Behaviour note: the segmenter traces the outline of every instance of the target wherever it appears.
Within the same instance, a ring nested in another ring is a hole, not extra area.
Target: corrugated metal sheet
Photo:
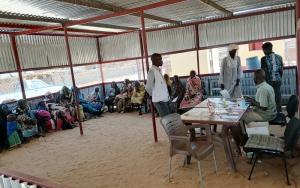
[[[295,10],[289,10],[287,11],[278,12],[261,15],[254,16],[215,22],[204,24],[199,25],[199,39],[200,47],[206,47],[225,44],[247,41],[277,37],[281,37],[286,36],[295,35]]]
[[[182,50],[191,49],[192,49],[196,47],[195,40],[195,33],[194,26],[190,26],[186,27],[183,27],[171,29],[156,31],[148,32],[147,34],[147,38],[148,48],[149,54],[156,53],[164,53]]]
[[[258,8],[275,6],[289,3],[293,3],[297,1],[293,0],[225,0],[227,1],[221,0],[212,0],[216,3],[230,11],[235,12],[244,11],[254,9],[258,9]]]
[[[33,14],[37,16],[44,16],[58,18],[78,19],[98,15],[105,14],[109,11],[95,9],[82,6],[75,5],[61,2],[53,0],[12,0],[1,0],[0,3],[0,11],[23,14]]]
[[[147,13],[162,17],[168,18],[170,19],[182,21],[193,20],[198,20],[204,18],[208,16],[214,16],[221,15],[221,13],[212,7],[207,5],[208,4],[203,3],[199,0],[189,0],[163,7],[160,7],[155,9],[151,9],[145,12]]]
[[[140,57],[141,55],[139,32],[131,32],[133,33],[129,33],[118,35],[112,36],[99,38],[100,46],[100,53],[101,55],[102,61],[109,61],[113,60],[129,58]]]
[[[13,177],[4,177],[2,174],[0,177],[0,187],[3,188],[37,188],[37,185],[28,185],[28,183],[26,182],[22,182],[19,180],[15,180],[11,178]]]
[[[1,35],[0,36],[0,72],[11,71],[16,70],[16,66],[13,55],[10,40],[11,42],[9,35],[3,34]]]
[[[82,64],[89,63],[98,62],[97,47],[97,40],[96,38],[78,37],[69,37],[69,41],[72,59],[72,63],[75,64]]]
[[[64,37],[60,36],[44,36],[28,35],[23,36],[17,36],[17,42],[18,50],[21,66],[24,69],[35,68],[46,67],[57,66],[68,65],[67,54],[65,42]]]

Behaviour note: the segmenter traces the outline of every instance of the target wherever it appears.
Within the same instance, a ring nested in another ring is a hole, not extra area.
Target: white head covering
[[[228,52],[232,51],[233,50],[238,50],[239,48],[239,46],[235,44],[232,44],[228,46]]]

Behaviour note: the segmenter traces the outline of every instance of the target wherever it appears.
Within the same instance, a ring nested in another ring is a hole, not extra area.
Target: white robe
[[[235,86],[236,82],[237,79],[241,79],[243,71],[242,73],[242,71],[240,57],[238,56],[236,56],[233,60],[229,55],[223,59],[221,63],[220,70],[219,84],[224,84],[225,89],[227,90],[232,98],[237,98],[242,96],[241,88],[241,84],[240,82],[239,86]]]

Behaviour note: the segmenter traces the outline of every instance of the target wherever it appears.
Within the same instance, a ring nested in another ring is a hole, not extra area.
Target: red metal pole
[[[74,91],[73,92],[75,100],[77,111],[77,118],[79,122],[80,134],[83,135],[83,132],[82,123],[80,119],[80,108],[79,101],[77,93],[77,89],[75,81],[74,73],[73,68],[72,58],[70,48],[68,37],[67,27],[63,27],[64,29],[64,35],[67,51],[67,55],[70,68],[72,80],[73,88]]]
[[[101,81],[103,96],[106,96],[105,87],[104,77],[103,73],[102,60],[101,61],[100,47],[99,38],[97,38],[97,43],[96,41],[97,47],[97,52],[99,64],[100,67]]]
[[[300,82],[300,27],[299,29],[300,25],[300,0],[297,0],[296,3],[296,35],[297,51],[297,73],[298,85]],[[300,88],[297,84],[298,89],[297,87],[297,94],[299,97],[300,92]],[[298,114],[300,111],[300,105],[298,108]]]
[[[200,50],[199,41],[199,37],[198,26],[196,23],[195,28],[195,38],[196,46],[197,60],[197,68],[198,74],[200,77],[200,69],[199,54],[199,48]]]
[[[144,82],[146,82],[145,72],[144,65],[144,54],[143,45],[143,41],[141,31],[139,33],[140,42],[141,54],[142,67],[143,75]]]
[[[142,32],[143,46],[144,52],[144,56],[146,60],[146,66],[148,72],[149,70],[149,60],[148,56],[147,39],[145,27],[144,14],[143,10],[141,13],[141,18]],[[155,117],[154,106],[152,102],[151,103],[151,109],[152,117],[153,129],[154,139],[156,143],[158,141],[157,134],[156,124]]]
[[[19,57],[17,48],[16,39],[14,36],[10,35],[11,39],[11,44],[16,64],[19,77],[19,78],[21,89],[23,99],[26,99],[26,96],[24,84],[22,75],[22,71]]]

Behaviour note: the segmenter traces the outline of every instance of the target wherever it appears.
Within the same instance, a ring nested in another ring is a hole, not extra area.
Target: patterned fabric
[[[282,72],[281,72],[283,68],[282,57],[274,53],[269,54],[271,55],[266,55],[262,60],[261,65],[262,63],[262,67],[266,72],[266,79],[268,82],[271,81],[280,81],[281,83],[282,77]],[[274,62],[276,63],[273,63]]]
[[[251,135],[248,140],[245,146],[245,148],[254,149],[258,149],[269,150],[273,151],[284,152],[284,147],[285,145],[284,140],[272,136],[264,135]]]

